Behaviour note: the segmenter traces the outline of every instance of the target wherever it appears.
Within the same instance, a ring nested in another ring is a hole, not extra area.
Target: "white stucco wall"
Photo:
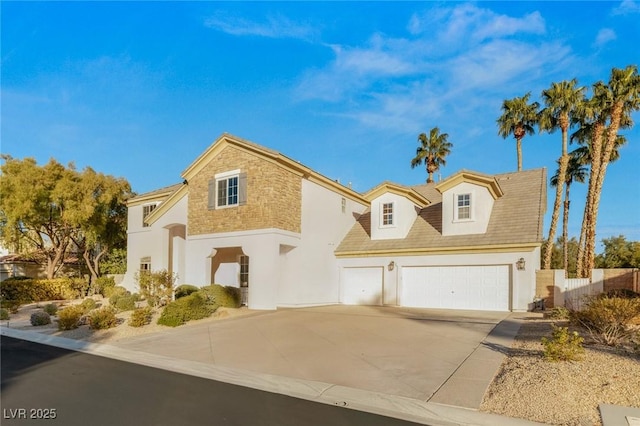
[[[366,206],[345,197],[345,212],[342,212],[342,196],[317,184],[302,180],[302,222],[300,239],[295,248],[283,246],[280,251],[280,277],[278,295],[278,306],[296,306],[339,303],[338,268],[334,252],[336,248],[355,222],[357,217],[365,211]]]
[[[186,195],[149,227],[142,227],[142,221],[143,205],[130,206],[128,210],[127,253],[127,270],[121,285],[133,292],[138,291],[135,275],[139,270],[141,258],[151,257],[151,271],[166,269],[172,269],[179,277],[176,283],[178,285],[184,282],[182,278],[184,265],[184,245],[179,237],[171,237],[168,227],[176,225],[185,225],[187,218],[187,197]],[[170,259],[170,239],[173,239],[173,252]],[[172,268],[168,266],[173,261]]]
[[[411,266],[463,266],[486,265],[510,265],[511,294],[510,301],[511,309],[516,311],[529,309],[535,294],[536,279],[535,275],[536,265],[540,265],[540,249],[536,248],[531,250],[502,253],[451,254],[409,256],[391,256],[352,258],[342,258],[338,260],[339,268],[362,267],[383,267],[383,287],[382,292],[384,305],[401,305],[401,268]],[[527,266],[524,271],[517,270],[515,263],[520,257],[524,258]],[[393,261],[395,266],[393,270],[389,271],[388,264]]]
[[[494,200],[487,188],[466,182],[464,182],[442,193],[442,235],[455,235],[482,234],[486,232],[492,209]],[[471,194],[471,219],[456,220],[455,216],[455,212],[457,208],[457,195]]]
[[[371,201],[371,240],[396,239],[405,238],[413,224],[417,216],[416,206],[406,198],[396,194],[390,193],[385,193]],[[383,225],[382,214],[382,208],[384,203],[393,203],[393,225]]]

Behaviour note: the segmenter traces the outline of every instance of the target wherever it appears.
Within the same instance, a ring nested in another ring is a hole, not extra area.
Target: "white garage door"
[[[382,305],[383,275],[383,267],[364,267],[362,268],[343,268],[341,271],[341,289],[342,295],[341,300],[343,304],[358,305]]]
[[[460,266],[438,267],[402,267],[401,300],[401,306],[431,308],[509,311],[509,265],[492,265],[490,266]]]

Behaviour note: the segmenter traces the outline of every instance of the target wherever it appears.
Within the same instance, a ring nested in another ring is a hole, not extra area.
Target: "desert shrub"
[[[598,342],[613,346],[617,345],[629,339],[633,334],[633,329],[631,326],[635,318],[640,315],[640,298],[631,298],[609,297],[596,296],[589,298],[584,308],[580,311],[573,312],[571,317],[573,322],[587,329],[592,337]]]
[[[58,309],[57,305],[53,303],[49,303],[43,307],[44,312],[45,312],[50,315],[56,315]]]
[[[558,306],[553,308],[549,311],[545,313],[545,317],[554,320],[568,320],[570,317],[570,312],[567,308],[560,306]]]
[[[110,299],[112,296],[125,294],[129,294],[130,292],[125,288],[121,286],[114,286],[112,287],[105,287],[103,290],[103,296]]]
[[[581,359],[584,352],[582,344],[584,340],[576,331],[570,333],[567,327],[558,327],[552,325],[553,330],[551,339],[544,337],[541,340],[544,347],[544,356],[547,361],[576,361]]]
[[[51,323],[51,318],[49,314],[43,311],[37,311],[33,313],[32,313],[30,317],[30,322],[32,326],[37,326],[46,325]]]
[[[73,305],[63,309],[58,312],[58,326],[59,330],[69,330],[74,329],[78,327],[78,323],[80,319],[83,314],[83,308],[78,305]]]
[[[115,295],[111,296],[110,301],[111,306],[114,306],[117,310],[121,312],[133,310],[136,308],[136,302],[140,300],[140,295],[136,293],[132,294],[128,292],[125,294]]]
[[[183,284],[183,285],[178,286],[175,291],[175,299],[178,299],[189,295],[199,290],[199,288],[195,286],[187,284]]]
[[[0,320],[9,320],[10,318],[9,312],[7,309],[1,308],[0,309]]]
[[[149,306],[154,307],[167,304],[172,300],[173,296],[174,283],[177,278],[177,274],[172,274],[165,270],[160,270],[160,271],[136,273],[135,278],[138,283],[141,295],[147,302]]]
[[[191,320],[195,320],[205,318],[211,315],[215,310],[204,298],[199,292],[197,292],[179,299],[166,305],[163,310],[157,324],[168,326],[175,327],[183,324]]]
[[[206,299],[208,303],[218,306],[234,308],[240,307],[241,301],[241,295],[240,288],[228,286],[223,286],[216,284],[200,288],[199,293]]]
[[[80,305],[82,308],[84,313],[86,313],[96,308],[97,304],[95,300],[91,298],[87,298],[82,301]]]
[[[613,289],[602,293],[597,297],[602,298],[624,298],[631,299],[640,298],[640,294],[632,290],[628,289]]]
[[[141,327],[145,325],[150,324],[152,319],[153,313],[153,309],[150,307],[144,307],[142,308],[138,308],[133,311],[129,319],[128,324],[133,327]]]
[[[101,276],[96,279],[92,284],[92,294],[100,294],[105,297],[109,297],[105,294],[116,285],[113,277]]]
[[[8,310],[11,313],[17,313],[20,306],[21,305],[21,301],[17,300],[6,300],[2,299],[1,301],[0,299],[0,308]]]
[[[92,311],[87,314],[87,319],[89,326],[93,329],[105,329],[115,327],[117,324],[117,319],[115,313],[116,313],[114,307],[106,306]]]

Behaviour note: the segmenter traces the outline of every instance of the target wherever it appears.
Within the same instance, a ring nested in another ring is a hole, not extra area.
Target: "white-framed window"
[[[233,171],[216,174],[214,178],[209,183],[208,206],[209,210],[232,207],[246,204],[246,173],[242,173],[239,169]]]
[[[140,266],[139,271],[142,275],[142,273],[147,273],[151,272],[151,257],[144,257],[140,259]]]
[[[244,255],[240,255],[238,261],[239,259],[240,271],[240,287],[249,287],[249,256]]]
[[[455,220],[472,220],[472,207],[471,203],[472,199],[470,192],[465,194],[456,194],[456,215]]]
[[[152,204],[147,204],[143,205],[143,210],[142,225],[143,227],[147,227],[149,226],[145,221],[146,218],[157,206],[156,202]]]
[[[385,227],[394,226],[394,203],[382,203],[381,209],[381,226]]]
[[[341,211],[342,213],[346,213],[346,198],[342,197],[344,198],[341,198]]]

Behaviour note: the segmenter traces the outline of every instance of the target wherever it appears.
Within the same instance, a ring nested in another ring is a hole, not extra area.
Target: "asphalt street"
[[[2,336],[1,341],[1,422],[2,426],[15,425],[122,425],[290,425],[294,426],[307,425],[411,425],[415,423],[335,406],[328,405],[172,372]]]

